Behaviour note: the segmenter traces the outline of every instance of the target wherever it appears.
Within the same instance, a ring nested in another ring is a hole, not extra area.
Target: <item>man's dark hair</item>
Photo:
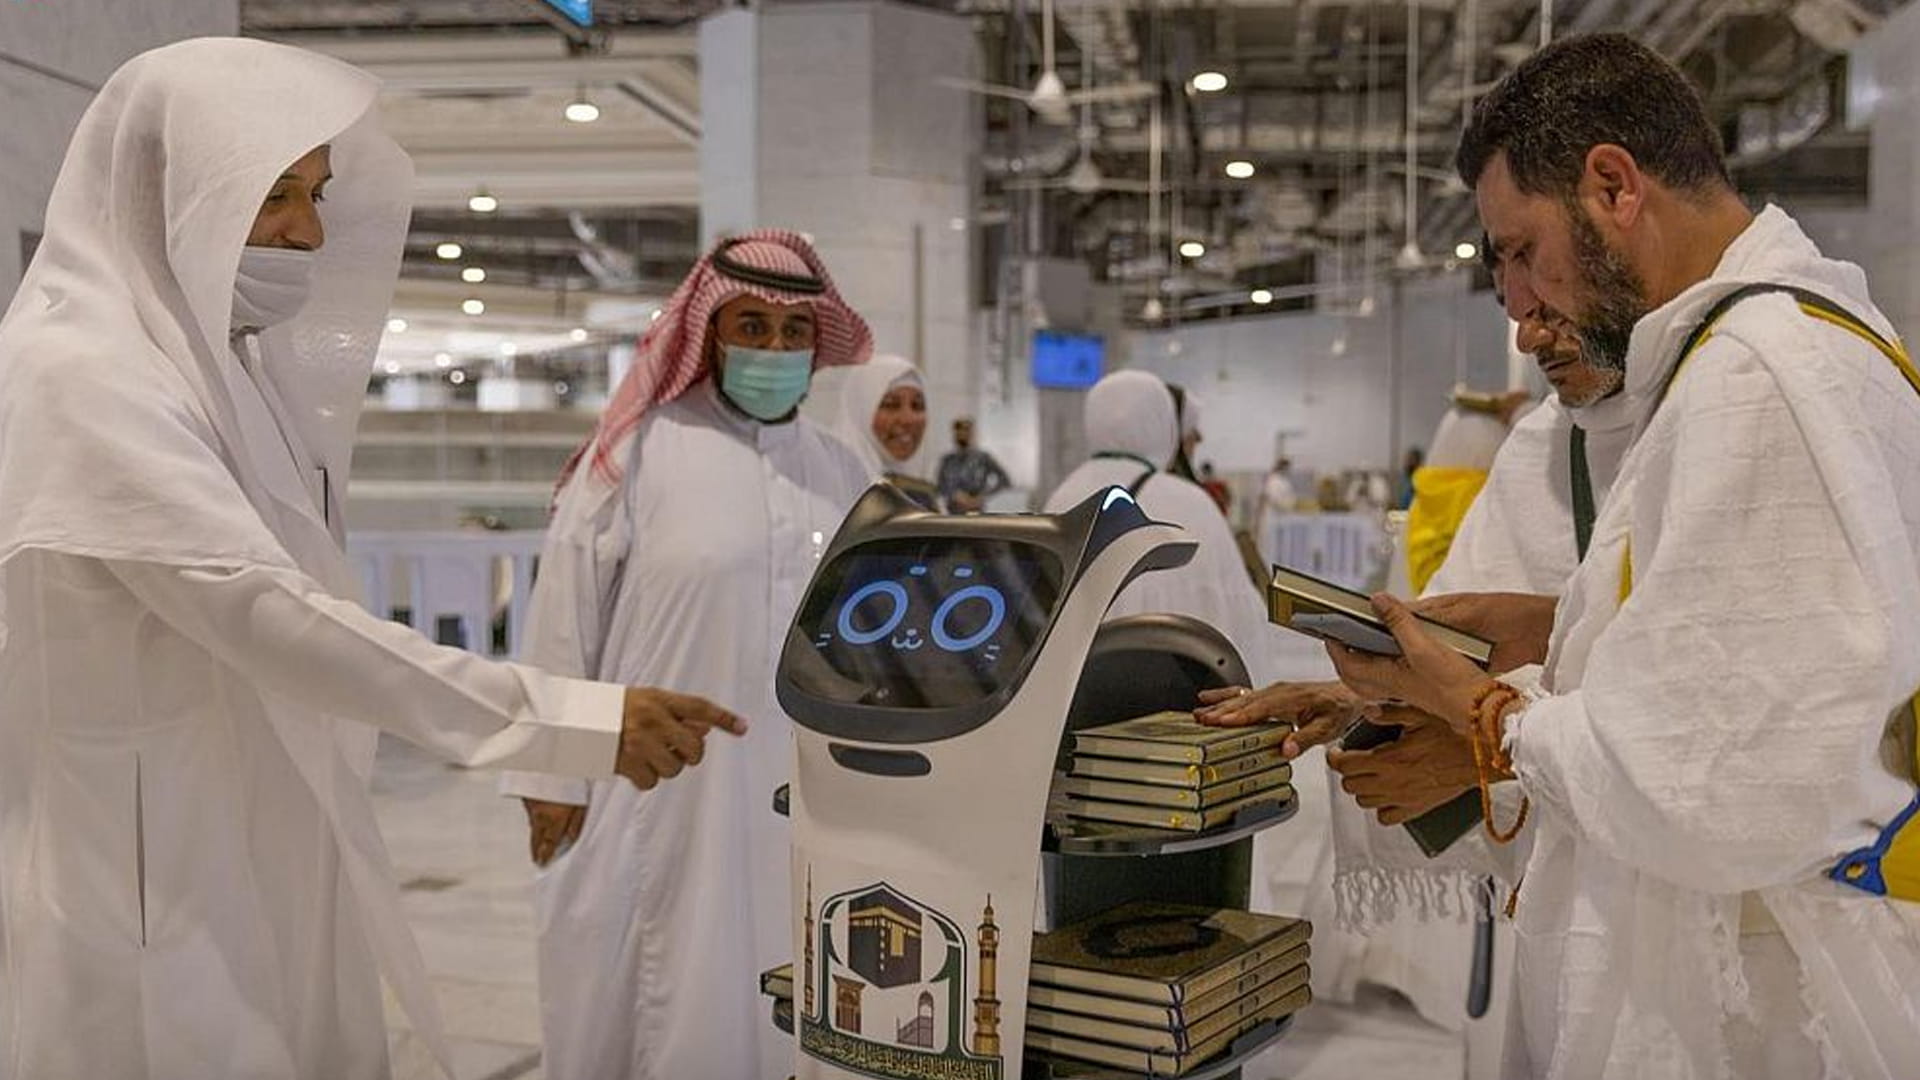
[[[1468,187],[1475,187],[1494,156],[1503,151],[1517,188],[1529,194],[1570,198],[1584,172],[1587,153],[1596,145],[1611,144],[1624,148],[1647,174],[1676,191],[1702,192],[1715,187],[1733,188],[1720,140],[1698,94],[1685,75],[1647,47],[1622,34],[1595,34],[1567,37],[1533,54],[1478,102],[1456,153],[1455,168]]]

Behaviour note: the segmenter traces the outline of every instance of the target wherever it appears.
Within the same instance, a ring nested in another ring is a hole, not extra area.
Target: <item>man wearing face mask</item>
[[[589,677],[659,679],[714,699],[752,722],[746,738],[711,747],[701,768],[654,792],[534,776],[509,776],[505,790],[526,800],[533,831],[545,1074],[558,1080],[785,1076],[791,1069],[792,1041],[768,1023],[755,977],[791,957],[788,829],[769,802],[789,774],[791,725],[774,700],[773,674],[789,621],[826,545],[870,478],[859,458],[825,430],[795,415],[815,367],[864,363],[872,352],[868,326],[843,302],[810,244],[790,231],[760,231],[723,241],[698,263],[641,341],[640,355],[561,484],[528,624],[528,657],[547,669]]]
[[[379,1080],[389,1075],[382,976],[422,1039],[451,1070],[449,1051],[365,789],[381,729],[455,761],[651,785],[699,761],[707,732],[739,721],[700,699],[569,678],[438,646],[354,603],[358,577],[342,552],[339,506],[354,429],[405,242],[411,166],[376,123],[376,81],[330,59],[261,41],[204,38],[134,58],[109,80],[80,122],[47,211],[46,236],[0,328],[0,1002],[0,1076]]]

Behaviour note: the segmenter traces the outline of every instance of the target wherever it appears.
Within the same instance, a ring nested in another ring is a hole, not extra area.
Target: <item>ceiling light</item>
[[[1268,289],[1260,288],[1252,291],[1250,295],[1250,300],[1257,305],[1264,305],[1271,304],[1274,299],[1274,294]]]
[[[453,370],[448,376],[449,381],[456,385],[462,384],[466,381],[467,377],[465,372],[461,370]]]
[[[404,333],[408,328],[408,323],[406,319],[398,317],[388,319],[387,330],[390,333]]]
[[[448,353],[442,352],[436,354],[434,358],[434,362],[437,368],[446,369],[451,367],[454,358]]]
[[[1191,259],[1197,259],[1205,255],[1206,249],[1203,243],[1191,240],[1182,243],[1178,250],[1181,256]]]
[[[462,301],[461,308],[464,313],[471,316],[483,315],[486,309],[484,302],[476,298],[469,298]]]
[[[566,105],[564,111],[565,119],[571,122],[584,124],[597,121],[601,114],[600,108],[587,98],[583,89]]]
[[[1152,296],[1146,301],[1141,310],[1141,319],[1152,322],[1162,320],[1165,315],[1164,306],[1158,296]]]
[[[487,277],[486,269],[476,266],[465,267],[461,272],[461,278],[465,283],[476,284],[484,282]]]
[[[469,198],[468,205],[470,210],[477,213],[492,213],[498,209],[498,200],[482,188]]]
[[[512,357],[517,355],[518,349],[517,344],[511,341],[501,342],[498,348],[500,355],[507,357]]]
[[[576,327],[569,332],[570,340],[576,343],[581,343],[587,341],[589,337],[589,332],[584,328]]]
[[[564,381],[557,381],[553,383],[554,393],[558,396],[566,396],[570,391],[570,387],[568,383]]]
[[[1255,167],[1251,162],[1242,160],[1228,162],[1225,166],[1225,172],[1228,177],[1235,179],[1247,179],[1253,176],[1255,172]]]
[[[1470,260],[1476,258],[1478,254],[1477,245],[1471,242],[1462,242],[1457,244],[1454,253],[1459,260]]]
[[[398,375],[401,370],[401,366],[398,362],[392,361],[387,361],[384,365],[385,372],[389,375]]]
[[[438,245],[435,250],[437,257],[443,260],[457,260],[463,255],[463,249],[460,244],[451,242],[443,242]]]
[[[1215,71],[1204,71],[1195,75],[1192,80],[1192,86],[1194,90],[1205,93],[1212,93],[1224,90],[1228,84],[1228,80],[1225,74]]]

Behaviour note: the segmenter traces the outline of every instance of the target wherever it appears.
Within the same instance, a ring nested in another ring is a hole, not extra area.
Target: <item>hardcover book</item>
[[[1208,764],[1278,746],[1291,730],[1283,725],[1265,725],[1253,728],[1219,728],[1198,724],[1187,712],[1167,711],[1074,732],[1074,754],[1182,764]]]
[[[1299,918],[1197,906],[1136,901],[1034,938],[1030,979],[1031,983],[1162,1005],[1182,1005],[1255,972],[1308,941],[1312,925]]]

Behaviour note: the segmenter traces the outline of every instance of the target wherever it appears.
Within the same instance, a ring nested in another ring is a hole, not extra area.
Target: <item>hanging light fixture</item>
[[[461,280],[470,284],[483,283],[487,278],[487,273],[485,269],[477,266],[471,266],[463,269],[461,273]]]
[[[483,187],[468,199],[469,209],[476,213],[492,213],[498,209],[498,200]]]
[[[596,122],[601,117],[601,110],[586,96],[583,85],[565,107],[563,116],[570,122],[583,124]]]
[[[460,244],[452,242],[441,242],[435,249],[436,256],[443,260],[456,260],[460,258],[464,250]]]

